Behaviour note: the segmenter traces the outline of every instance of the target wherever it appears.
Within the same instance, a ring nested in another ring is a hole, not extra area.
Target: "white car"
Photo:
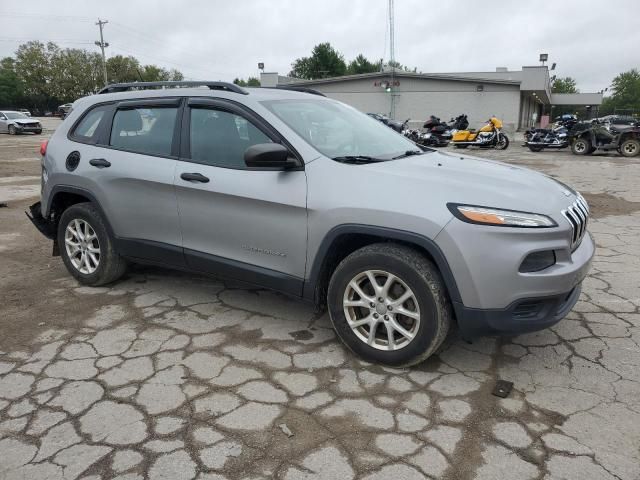
[[[36,134],[42,134],[42,126],[38,120],[30,118],[22,112],[14,111],[0,111],[0,132],[5,132],[12,135],[30,132]]]

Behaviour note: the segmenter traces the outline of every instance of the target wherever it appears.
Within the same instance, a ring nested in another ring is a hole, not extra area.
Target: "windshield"
[[[373,118],[347,105],[327,99],[295,99],[293,100],[279,100],[262,102],[262,104],[310,144],[327,157],[338,158],[358,156],[376,159],[389,160],[402,155],[409,151],[419,150],[415,144]]]
[[[4,112],[5,116],[9,119],[11,120],[16,119],[20,119],[27,118],[27,116],[22,113],[16,112]]]

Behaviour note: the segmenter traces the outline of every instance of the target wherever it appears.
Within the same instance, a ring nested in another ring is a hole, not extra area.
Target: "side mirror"
[[[245,151],[244,156],[245,163],[248,167],[261,168],[293,168],[297,166],[295,159],[290,158],[290,153],[288,149],[282,145],[277,143],[266,143],[262,144],[257,144],[250,147]]]

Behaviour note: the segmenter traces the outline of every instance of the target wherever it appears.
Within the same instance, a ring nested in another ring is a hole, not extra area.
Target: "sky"
[[[315,44],[328,41],[349,60],[361,53],[372,59],[389,58],[388,13],[387,0],[191,0],[187,2],[159,0],[31,0],[27,2],[0,1],[0,57],[11,56],[19,44],[30,40],[53,41],[66,48],[83,48],[99,52],[94,42],[99,39],[97,18],[110,21],[104,28],[105,40],[110,43],[106,55],[133,55],[142,62],[181,70],[187,79],[231,81],[236,77],[258,76],[257,62],[264,62],[266,70],[287,74],[296,58],[309,55]],[[589,0],[480,2],[476,0],[437,1],[395,0],[395,58],[401,63],[424,73],[478,71],[495,71],[496,66],[516,70],[525,65],[538,65],[539,53],[549,53],[549,63],[557,63],[556,75],[575,77],[581,92],[599,91],[607,87],[618,73],[640,66],[640,0],[610,0],[606,3]]]

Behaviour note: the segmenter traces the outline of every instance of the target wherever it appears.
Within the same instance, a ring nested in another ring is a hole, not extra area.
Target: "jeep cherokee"
[[[96,286],[110,283],[122,276],[129,261],[213,274],[276,290],[327,306],[336,333],[352,351],[369,361],[395,366],[416,364],[433,353],[456,324],[465,338],[498,333],[514,334],[546,328],[563,318],[577,301],[594,252],[594,243],[586,228],[590,210],[580,194],[549,177],[527,169],[471,157],[419,149],[414,143],[352,107],[307,90],[268,88],[245,89],[222,82],[164,82],[113,85],[75,102],[69,116],[42,148],[42,200],[30,208],[30,219],[51,240],[69,272],[82,284]]]

